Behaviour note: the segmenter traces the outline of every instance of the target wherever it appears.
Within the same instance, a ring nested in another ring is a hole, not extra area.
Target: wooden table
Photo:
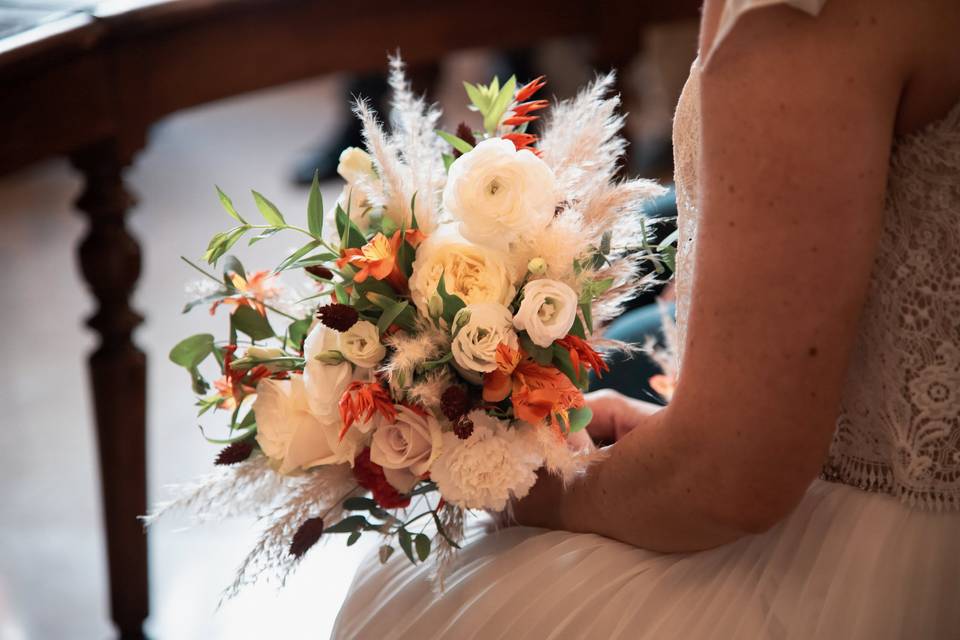
[[[68,155],[86,183],[76,205],[89,219],[88,232],[79,247],[79,264],[99,307],[87,323],[101,338],[89,361],[95,408],[108,554],[112,617],[122,638],[140,638],[148,609],[147,539],[136,517],[147,511],[145,469],[146,356],[131,339],[142,318],[129,304],[141,268],[140,247],[124,222],[135,200],[123,182],[123,173],[146,143],[149,126],[170,113],[229,96],[336,71],[371,71],[385,68],[385,53],[399,49],[411,65],[435,61],[450,51],[468,47],[522,47],[550,37],[580,35],[592,38],[598,67],[621,67],[637,52],[640,28],[646,23],[696,15],[698,0],[613,0],[594,2],[567,0],[365,0],[358,2],[295,0],[0,0],[0,175],[51,156]]]

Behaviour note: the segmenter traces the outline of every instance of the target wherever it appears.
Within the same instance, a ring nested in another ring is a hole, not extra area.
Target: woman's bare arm
[[[646,548],[671,552],[708,548],[772,526],[794,507],[822,464],[833,431],[843,379],[866,292],[881,224],[887,169],[899,98],[908,72],[895,43],[903,25],[893,24],[894,2],[850,1],[829,2],[817,20],[785,7],[765,9],[746,14],[702,71],[700,217],[683,374],[670,407],[649,417],[637,416],[638,426],[610,449],[610,456],[564,493],[554,481],[544,480],[516,509],[521,523],[599,533]],[[720,3],[707,2],[703,37],[709,42]]]

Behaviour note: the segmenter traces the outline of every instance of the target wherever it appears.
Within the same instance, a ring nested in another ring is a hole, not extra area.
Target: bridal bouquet
[[[433,550],[446,560],[461,543],[466,510],[503,511],[532,488],[541,468],[570,480],[596,455],[568,445],[568,437],[587,426],[592,416],[582,397],[590,375],[606,371],[602,352],[623,346],[601,338],[597,329],[653,278],[669,255],[650,246],[639,209],[661,189],[648,181],[614,179],[624,148],[610,75],[600,79],[573,100],[555,105],[539,139],[526,128],[549,103],[533,98],[544,80],[465,85],[478,126],[460,125],[453,134],[438,129],[440,114],[412,93],[397,59],[391,64],[394,128],[388,135],[363,100],[354,105],[365,134],[366,149],[344,149],[338,170],[346,182],[335,206],[325,212],[316,179],[311,187],[304,225],[293,224],[265,196],[252,192],[260,218],[255,222],[218,189],[220,201],[236,225],[212,238],[202,259],[211,266],[222,263],[222,278],[195,264],[214,284],[186,306],[229,309],[226,337],[196,334],[175,345],[169,357],[189,372],[201,415],[217,412],[229,417],[226,437],[210,440],[225,446],[217,457],[218,472],[187,488],[157,512],[185,507],[201,518],[257,513],[266,525],[258,543],[240,569],[233,590],[264,575],[282,578],[319,539],[341,534],[351,546],[364,534],[382,535],[381,558],[384,562],[398,546],[411,562],[425,561]],[[306,242],[269,271],[250,272],[229,251],[244,237],[252,244],[283,232],[302,237]],[[281,280],[290,274],[309,279],[310,292],[292,306]],[[211,387],[200,368],[214,367],[219,375]]]

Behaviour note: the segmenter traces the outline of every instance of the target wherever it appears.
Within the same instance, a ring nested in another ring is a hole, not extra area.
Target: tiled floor
[[[92,305],[75,269],[74,250],[85,224],[70,207],[80,183],[65,162],[55,161],[0,179],[0,350],[6,370],[0,390],[0,640],[110,638],[93,432],[84,361],[94,339],[80,323]],[[298,85],[222,103],[175,117],[155,130],[150,146],[128,176],[142,203],[129,222],[145,248],[145,261],[135,306],[149,318],[136,339],[149,353],[149,464],[151,501],[163,498],[163,485],[186,481],[207,470],[217,449],[200,438],[186,374],[165,360],[169,347],[202,325],[221,330],[203,310],[181,317],[185,283],[194,278],[177,256],[199,256],[209,236],[229,223],[214,197],[214,182],[251,210],[248,188],[257,188],[295,217],[305,210],[305,192],[287,185],[286,174],[297,155],[336,124],[341,98],[337,81]],[[148,628],[156,638],[181,640],[230,638],[326,637],[363,548],[344,549],[338,544],[315,550],[282,593],[271,587],[253,589],[216,611],[220,591],[227,585],[256,532],[250,521],[234,521],[183,532],[175,520],[151,530],[152,614]],[[245,254],[269,267],[288,247],[283,241],[261,244]],[[324,189],[328,203],[336,197],[337,184]]]

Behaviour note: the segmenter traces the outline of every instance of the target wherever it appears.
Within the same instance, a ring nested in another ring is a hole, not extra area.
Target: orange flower
[[[376,382],[369,383],[353,381],[342,396],[339,402],[339,408],[343,425],[339,434],[339,439],[343,438],[348,430],[357,422],[364,423],[370,420],[378,413],[385,419],[392,423],[396,420],[397,411],[386,389]]]
[[[527,100],[535,93],[546,85],[545,76],[541,75],[523,86],[516,93],[515,100],[518,102],[522,102]]]
[[[510,395],[515,417],[535,425],[541,423],[548,417],[552,418],[553,427],[559,430],[559,425],[567,423],[567,411],[584,406],[583,395],[564,374],[554,367],[540,365],[526,357],[522,350],[515,350],[502,343],[497,350],[497,369],[484,375],[483,399],[488,402],[500,402]]]
[[[246,397],[256,392],[256,385],[259,380],[270,375],[270,371],[263,365],[256,366],[247,371],[238,371],[231,366],[237,345],[229,345],[224,348],[224,375],[213,383],[221,399],[217,404],[217,408],[233,410]]]
[[[530,151],[539,156],[541,152],[530,145],[534,144],[537,140],[537,137],[531,134],[523,133],[510,133],[500,136],[504,139],[511,141],[514,145],[517,151],[526,150]]]
[[[562,339],[556,341],[557,344],[568,350],[573,366],[574,371],[579,374],[581,364],[586,368],[594,371],[598,378],[601,378],[603,372],[609,371],[609,366],[595,350],[584,340],[572,334],[570,334]]]
[[[270,271],[259,271],[246,278],[234,272],[229,273],[230,280],[238,293],[214,302],[209,310],[212,316],[220,304],[225,304],[234,307],[234,311],[241,306],[250,306],[262,315],[266,316],[266,309],[264,304],[266,300],[276,295],[276,290],[272,287],[273,275]]]
[[[672,398],[676,387],[676,380],[671,376],[663,374],[659,374],[652,376],[649,380],[649,385],[655,392],[668,401]]]
[[[400,270],[397,259],[403,238],[414,248],[424,239],[424,234],[418,230],[408,229],[403,236],[398,229],[389,240],[384,234],[378,232],[368,243],[361,248],[349,248],[342,251],[342,256],[337,262],[339,267],[349,264],[359,269],[354,278],[355,282],[361,283],[371,276],[376,280],[387,281],[399,294],[407,291],[407,278]]]

